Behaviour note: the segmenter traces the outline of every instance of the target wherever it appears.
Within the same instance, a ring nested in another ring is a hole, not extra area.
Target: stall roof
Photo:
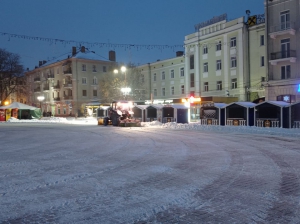
[[[0,109],[14,109],[18,108],[16,109],[30,110],[34,110],[39,109],[39,108],[31,106],[21,103],[17,102],[14,102],[9,105],[0,107]]]
[[[257,106],[267,103],[280,107],[287,107],[291,105],[292,104],[282,101],[266,101],[262,102],[256,105]]]
[[[151,105],[135,105],[133,106],[143,110],[149,107]]]
[[[150,104],[150,106],[149,104],[147,108],[151,106],[157,109],[161,109],[165,106],[161,104]]]
[[[228,106],[235,104],[248,108],[252,108],[256,106],[257,104],[250,102],[234,102],[227,105]]]
[[[300,102],[294,102],[296,103],[292,103],[291,106],[293,106],[299,104],[300,104]]]
[[[214,107],[219,108],[224,108],[228,105],[225,103],[214,103]]]
[[[187,109],[189,108],[182,104],[174,104],[169,106],[175,109]]]
[[[100,106],[101,103],[99,102],[90,102],[85,105],[87,106]]]

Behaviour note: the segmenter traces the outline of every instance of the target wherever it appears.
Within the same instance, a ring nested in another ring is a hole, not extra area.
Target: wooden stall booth
[[[146,120],[146,109],[150,106],[148,105],[135,105],[132,109],[132,110],[134,114],[133,113],[133,118],[140,120],[141,122],[145,122]]]
[[[160,122],[162,122],[162,111],[163,105],[161,104],[151,104],[153,105],[148,105],[148,107],[146,109],[146,122],[156,121],[156,120]]]
[[[256,104],[251,102],[235,102],[227,105],[225,109],[225,115],[226,125],[231,126],[254,126],[254,108]]]
[[[289,128],[300,128],[300,102],[297,102],[290,105],[289,125]]]
[[[290,104],[286,102],[282,101],[267,101],[260,103],[255,106],[255,125],[258,127],[273,127],[288,128],[289,126],[289,108]]]
[[[223,103],[205,102],[207,103],[203,103],[201,107],[201,120],[200,120],[202,125],[225,125],[225,108],[227,104]]]

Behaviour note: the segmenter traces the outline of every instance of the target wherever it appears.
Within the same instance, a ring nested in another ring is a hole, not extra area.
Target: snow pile
[[[144,127],[152,127],[150,126],[154,127],[153,126],[157,127],[158,126],[162,126],[162,123],[158,121],[153,121],[151,122],[141,122],[141,126]]]
[[[180,124],[173,122],[169,122],[171,123],[166,123],[161,126],[161,128],[183,130],[181,129],[188,130],[197,130],[214,132],[237,133],[261,134],[278,135],[289,137],[300,137],[300,129],[271,128],[260,127],[250,126],[229,126],[207,125],[202,125],[199,123]]]

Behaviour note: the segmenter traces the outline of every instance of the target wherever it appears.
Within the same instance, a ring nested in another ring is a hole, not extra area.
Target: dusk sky
[[[185,36],[195,32],[194,25],[222,14],[227,13],[229,20],[244,16],[247,9],[254,15],[264,13],[264,0],[179,0],[53,0],[49,1],[43,0],[0,0],[0,47],[10,52],[20,54],[23,66],[32,70],[40,60],[50,60],[70,52],[72,47],[83,45],[107,59],[109,50],[115,50],[117,62],[126,63],[130,62],[139,65],[175,57],[177,51],[184,51],[182,47],[176,46],[183,44]],[[116,44],[134,45],[130,49]],[[149,49],[142,47],[137,49],[136,45],[149,45]],[[111,43],[109,48],[98,43]],[[154,46],[155,45],[169,45],[170,48]],[[13,36],[9,34],[16,34],[19,36]]]

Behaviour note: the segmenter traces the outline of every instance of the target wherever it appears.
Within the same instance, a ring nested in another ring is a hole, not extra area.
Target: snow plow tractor
[[[139,120],[132,118],[133,112],[132,110],[133,104],[131,101],[115,101],[111,103],[111,106],[104,108],[99,107],[99,110],[103,109],[102,114],[100,110],[99,112],[98,121],[98,125],[103,125],[105,126],[110,125],[124,127],[137,127],[141,126],[140,120]]]

